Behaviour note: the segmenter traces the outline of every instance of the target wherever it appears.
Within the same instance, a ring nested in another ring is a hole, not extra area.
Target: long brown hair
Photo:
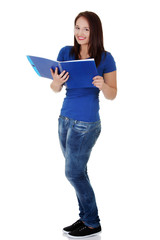
[[[78,14],[78,15],[75,19],[74,24],[76,25],[77,20],[81,17],[85,17],[87,20],[89,24],[90,28],[90,32],[89,47],[88,53],[90,57],[95,59],[96,65],[97,66],[100,64],[101,58],[102,53],[105,51],[103,43],[103,35],[102,24],[100,19],[97,14],[96,14],[92,12],[86,11]],[[76,40],[75,36],[74,39],[74,45],[72,49],[71,50],[71,54],[74,55],[75,55],[75,59],[79,59],[80,51],[80,46]]]

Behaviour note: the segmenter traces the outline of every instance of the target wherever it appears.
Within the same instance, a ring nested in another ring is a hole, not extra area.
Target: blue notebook
[[[63,70],[66,70],[66,72],[69,72],[69,78],[67,82],[65,84],[67,88],[87,88],[96,87],[92,84],[93,80],[93,77],[97,76],[98,74],[96,66],[94,59],[77,60],[67,61],[60,61],[62,62],[57,61],[53,61],[48,59],[32,56],[27,56],[28,59],[33,68],[38,75],[45,78],[53,79],[50,70],[51,67],[54,71],[57,66],[60,74]]]

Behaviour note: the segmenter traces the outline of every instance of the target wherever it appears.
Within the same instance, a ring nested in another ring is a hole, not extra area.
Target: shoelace
[[[79,228],[79,231],[81,231],[87,228],[87,226],[82,226],[84,227]]]
[[[73,224],[76,225],[80,223],[81,221],[79,219],[78,221]]]

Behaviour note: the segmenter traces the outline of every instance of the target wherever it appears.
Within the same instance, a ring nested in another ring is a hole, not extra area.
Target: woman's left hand
[[[92,82],[95,87],[96,85],[96,87],[100,89],[98,90],[102,90],[102,89],[105,83],[104,82],[104,78],[100,76],[96,76],[93,78],[93,82]]]

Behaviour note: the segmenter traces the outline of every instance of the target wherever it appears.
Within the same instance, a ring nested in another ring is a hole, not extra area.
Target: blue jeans
[[[101,130],[101,121],[93,122],[83,122],[75,120],[70,119],[66,117],[60,116],[59,119],[59,129],[58,129],[61,148],[65,159],[65,174],[67,178],[74,188],[75,189],[79,205],[80,214],[79,215],[81,220],[84,221],[87,226],[95,228],[100,225],[100,220],[98,215],[98,211],[95,198],[95,195],[88,176],[87,171],[87,164],[93,147],[100,134]]]

